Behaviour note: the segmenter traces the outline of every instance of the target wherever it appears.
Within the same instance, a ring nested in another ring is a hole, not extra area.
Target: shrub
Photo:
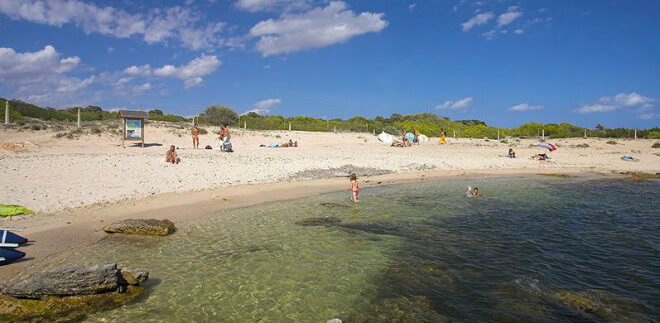
[[[208,134],[208,131],[204,128],[200,128],[199,129],[198,128],[199,134],[203,135]]]
[[[585,143],[586,144],[578,144],[574,147],[579,148],[587,148],[591,147],[589,145]]]
[[[223,125],[232,125],[237,123],[239,119],[238,114],[232,109],[228,107],[220,106],[208,106],[202,116],[207,123],[218,126]]]
[[[99,127],[93,127],[90,129],[91,133],[95,134],[99,134],[103,132],[102,131]]]
[[[653,148],[660,148],[660,142],[657,142],[653,144],[652,147]]]
[[[605,143],[612,145],[616,145],[617,143],[618,142],[612,140]]]
[[[56,134],[55,137],[57,138],[61,138],[67,135],[67,133],[65,132],[60,132]]]
[[[41,130],[41,125],[37,124],[32,124],[31,127],[32,130],[37,131]]]

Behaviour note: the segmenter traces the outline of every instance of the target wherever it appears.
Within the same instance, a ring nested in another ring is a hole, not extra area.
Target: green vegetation
[[[220,106],[208,106],[199,121],[200,123],[204,122],[213,125],[217,126],[224,125],[234,125],[238,123],[239,116],[234,110],[228,107]]]
[[[380,133],[382,131],[398,135],[403,128],[409,131],[416,129],[430,137],[439,137],[444,130],[448,137],[498,139],[498,133],[501,140],[507,137],[539,137],[543,134],[551,138],[571,138],[584,136],[602,138],[635,138],[635,129],[619,128],[610,129],[600,124],[596,125],[594,129],[583,128],[566,123],[556,124],[527,123],[511,129],[493,127],[480,120],[453,120],[430,113],[408,115],[394,114],[388,117],[378,116],[372,119],[356,116],[349,119],[324,119],[300,116],[290,117],[276,115],[272,116],[263,116],[253,112],[240,116],[231,108],[222,106],[209,106],[198,120],[199,125],[216,125],[226,124],[233,127],[242,127],[246,125],[248,129],[259,130],[288,130],[290,124],[292,130],[305,131],[372,132]],[[10,117],[12,121],[22,126],[29,124],[24,118],[35,118],[44,120],[73,121],[77,119],[77,107],[66,109],[43,108],[17,100],[10,100]],[[81,117],[83,121],[99,121],[116,119],[116,112],[108,112],[97,106],[89,106],[81,109]],[[160,109],[153,109],[149,111],[150,120],[162,121],[175,123],[190,122],[189,118],[171,114],[166,114]],[[638,138],[660,139],[660,127],[636,131]],[[46,125],[42,124],[37,125],[31,124],[27,128],[36,131],[45,129]],[[65,133],[66,138],[75,138],[75,134]],[[0,107],[4,106],[5,99],[0,98]],[[55,125],[55,131],[64,130]],[[94,129],[91,133],[98,133]]]

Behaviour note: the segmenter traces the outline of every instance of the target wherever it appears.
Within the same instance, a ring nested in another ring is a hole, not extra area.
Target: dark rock
[[[130,234],[153,235],[165,236],[175,232],[175,225],[169,220],[145,219],[129,219],[127,220],[117,221],[103,228],[104,231],[108,233],[121,233]]]
[[[149,272],[144,269],[118,269],[115,263],[100,265],[86,266],[53,270],[39,273],[33,275],[24,280],[7,285],[2,287],[2,294],[17,298],[30,299],[40,299],[50,296],[72,296],[91,295],[119,291],[122,286],[131,285],[138,285],[148,279]]]
[[[48,271],[36,274],[27,279],[4,287],[1,293],[18,298],[39,299],[45,296],[64,296],[97,294],[115,290],[119,287],[118,270],[116,264],[112,264],[98,265],[86,267],[79,267]]]

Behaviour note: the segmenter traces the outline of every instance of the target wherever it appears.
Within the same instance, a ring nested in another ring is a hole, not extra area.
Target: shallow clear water
[[[275,322],[323,322],[336,317],[348,322],[378,321],[383,317],[433,322],[445,319],[469,322],[492,321],[657,321],[660,317],[660,181],[641,181],[526,178],[499,178],[464,181],[423,182],[413,185],[385,186],[360,190],[360,205],[353,205],[346,194],[338,193],[291,201],[272,203],[219,213],[210,219],[181,225],[177,234],[166,237],[111,236],[91,246],[56,258],[49,266],[115,261],[124,266],[148,268],[152,274],[146,295],[138,302],[114,310],[93,314],[88,321],[130,321],[139,320],[172,321]],[[299,219],[336,216],[341,222],[326,226],[302,226],[294,224]],[[498,199],[472,199],[463,197],[466,185],[478,186],[484,193]]]

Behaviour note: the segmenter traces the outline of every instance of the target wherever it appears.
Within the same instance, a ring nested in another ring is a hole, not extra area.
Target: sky
[[[56,108],[97,105],[107,110],[125,109],[138,110],[160,109],[168,113],[190,116],[201,114],[208,105],[230,106],[240,113],[253,111],[263,115],[306,116],[325,118],[372,117],[430,112],[453,119],[480,119],[493,126],[512,127],[529,122],[555,123],[566,122],[586,127],[594,126],[647,128],[660,126],[660,0],[554,0],[540,1],[490,0],[165,0],[0,0],[0,96]]]

